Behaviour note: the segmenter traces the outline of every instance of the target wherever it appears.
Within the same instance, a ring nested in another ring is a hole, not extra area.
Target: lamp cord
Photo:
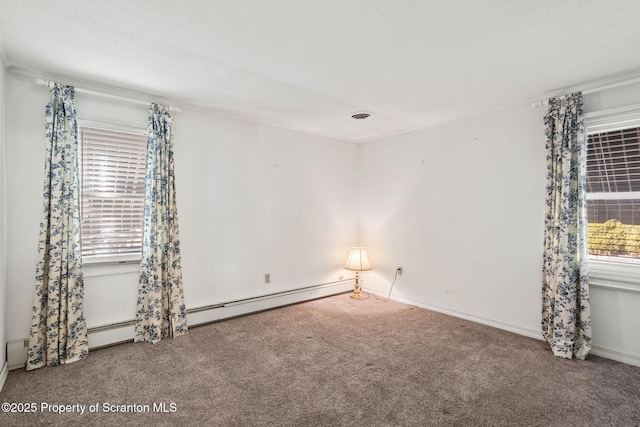
[[[364,281],[361,276],[359,279],[360,287],[360,293],[364,296],[359,300],[364,300],[369,298],[372,295],[369,293],[364,292],[364,289],[362,285],[364,282]]]
[[[396,269],[395,276],[391,285],[389,293],[387,299],[384,301],[388,301],[390,298],[391,293],[394,285],[398,276],[398,269]]]

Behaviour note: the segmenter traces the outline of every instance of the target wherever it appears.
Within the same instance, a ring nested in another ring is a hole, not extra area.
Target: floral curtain
[[[587,265],[585,177],[586,165],[586,143],[584,125],[582,93],[574,93],[562,98],[549,99],[548,111],[544,118],[547,155],[547,171],[542,294],[542,331],[554,354],[559,357],[584,359],[591,349],[591,322]]]
[[[87,331],[83,311],[84,289],[80,247],[80,233],[77,124],[74,87],[53,84],[50,103],[46,107],[46,136],[47,142],[44,184],[43,188],[44,200],[39,237],[35,292],[28,351],[27,370],[69,363],[86,357],[88,353]]]
[[[183,291],[174,172],[172,132],[172,119],[168,106],[151,104],[148,121],[148,144],[143,239],[143,249],[140,274],[135,331],[135,341],[148,341],[155,343],[166,337],[173,337],[187,333],[186,314]]]

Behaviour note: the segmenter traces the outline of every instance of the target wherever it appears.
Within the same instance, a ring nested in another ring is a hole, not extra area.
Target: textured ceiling
[[[511,104],[535,100],[557,90],[620,75],[636,75],[640,70],[640,1],[634,0],[281,0],[193,0],[180,2],[173,0],[57,0],[0,0],[0,50],[6,66],[144,92],[170,100],[173,105],[196,105],[241,118],[353,141],[362,141],[443,122]],[[356,111],[372,111],[373,117],[363,122],[349,118]]]

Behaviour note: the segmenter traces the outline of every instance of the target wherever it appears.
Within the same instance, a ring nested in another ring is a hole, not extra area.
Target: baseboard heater
[[[353,279],[348,279],[333,282],[299,288],[253,297],[225,302],[187,309],[187,322],[189,327],[193,327],[288,305],[351,291]],[[89,349],[93,349],[126,342],[133,341],[135,320],[129,320],[105,325],[88,328]],[[7,345],[7,353],[10,370],[25,367],[27,357],[28,339],[11,341]]]

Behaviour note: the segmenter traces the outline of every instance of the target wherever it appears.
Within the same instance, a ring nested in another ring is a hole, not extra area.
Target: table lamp
[[[363,297],[361,293],[359,279],[359,272],[372,269],[368,259],[366,251],[364,247],[352,247],[344,267],[346,269],[351,270],[356,272],[355,277],[355,287],[351,295],[351,298],[358,299],[362,299]]]

